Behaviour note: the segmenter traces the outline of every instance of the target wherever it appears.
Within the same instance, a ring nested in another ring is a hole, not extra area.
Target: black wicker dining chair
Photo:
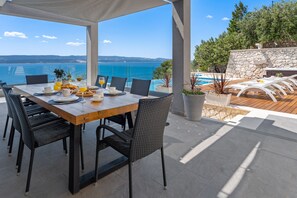
[[[7,109],[7,118],[4,132],[3,136],[3,140],[6,136],[6,132],[8,127],[8,123],[9,119],[13,119],[12,111],[11,106],[9,102],[9,98],[8,94],[12,91],[12,88],[11,87],[7,85],[3,85],[2,88],[6,101]],[[36,104],[31,105],[25,106],[25,109],[28,115],[28,116],[32,116],[48,112],[48,110]],[[12,149],[13,145],[15,131],[12,123],[11,125],[9,139],[8,143],[9,153],[10,154],[12,153]]]
[[[167,124],[166,122],[168,115],[173,95],[171,94],[162,98],[148,99],[139,99],[139,106],[135,123],[134,128],[128,130],[124,132],[120,132],[115,129],[111,127],[106,125],[102,125],[97,128],[96,134],[97,138],[96,151],[95,174],[96,182],[98,178],[98,168],[99,150],[104,146],[109,146],[128,158],[129,174],[129,197],[132,198],[133,193],[132,188],[132,163],[151,154],[156,151],[160,149],[161,153],[163,175],[163,179],[164,189],[167,186],[166,179],[163,145],[163,141],[164,129]],[[106,137],[101,140],[101,129],[105,129],[110,131],[113,135]]]
[[[144,96],[148,96],[149,92],[149,91],[151,80],[133,79],[132,78],[132,83],[130,93],[133,94]],[[125,132],[126,126],[127,114],[120,114],[118,115],[117,115],[104,119],[104,124],[106,124],[106,120],[111,121],[118,124],[122,126],[122,127]]]
[[[6,139],[6,135],[9,122],[9,120],[11,117],[11,112],[9,108],[8,109],[8,113],[7,113],[5,125],[2,139],[4,140]],[[2,81],[0,83],[0,88],[1,88],[3,93],[6,99],[6,96],[4,91],[6,90],[3,90],[3,86],[7,85],[7,83]],[[23,101],[23,103],[26,107],[27,106],[31,105],[36,104],[31,101],[26,100],[28,101]]]
[[[149,92],[150,84],[151,84],[151,80],[134,79],[132,79],[132,83],[130,93],[143,96],[148,96]]]
[[[124,91],[125,89],[127,78],[117,77],[112,77],[110,85],[110,87],[116,87],[116,89],[120,91]]]
[[[29,84],[35,84],[48,83],[48,75],[44,75],[46,74],[42,75],[26,75],[26,83]]]
[[[6,120],[4,130],[2,139],[5,140],[8,126],[8,124],[10,116],[8,115],[11,115],[10,112],[8,112],[6,118]],[[4,93],[3,88],[4,85],[6,85],[6,82],[2,82],[1,80],[0,85],[1,88],[3,93]]]
[[[26,185],[25,194],[26,195],[28,194],[30,187],[31,176],[34,157],[35,151],[38,148],[60,140],[64,140],[71,135],[70,134],[71,129],[69,123],[62,119],[55,120],[47,123],[36,126],[32,125],[29,120],[25,109],[22,103],[20,95],[10,93],[9,96],[17,116],[18,120],[21,130],[21,136],[22,140],[19,148],[18,163],[18,174],[21,168],[23,151],[25,145],[29,148],[31,152],[30,157],[30,161]]]
[[[32,127],[36,127],[41,125],[46,126],[47,123],[50,123],[54,121],[63,120],[63,119],[54,114],[50,112],[46,112],[46,113],[41,114],[28,117],[28,119]],[[13,124],[13,133],[16,129],[22,136],[21,128],[19,120],[17,116],[17,112],[13,105],[12,100],[10,97],[11,89],[8,94],[8,100],[7,102],[10,107],[12,113],[13,119],[12,126]],[[17,161],[16,166],[18,169],[17,173],[19,174],[22,167],[18,165],[22,163],[20,163],[22,159],[21,158],[23,150],[24,149],[21,149],[22,138],[20,138]],[[84,170],[84,161],[83,154],[82,139],[80,140],[81,164],[81,169]],[[66,154],[68,153],[67,148],[67,142],[65,137],[63,140],[63,148]]]
[[[54,121],[60,120],[61,118],[50,112],[47,112],[45,113],[29,117],[28,118],[29,121],[32,127],[34,127],[48,123]],[[12,116],[12,126],[13,132],[17,131],[20,132],[20,136],[22,135],[21,131],[22,132],[20,124],[17,116],[17,112],[14,107],[9,94],[12,93],[11,89],[8,93],[8,97],[7,104],[11,110]],[[20,154],[21,144],[22,138],[20,137],[19,147],[18,151],[18,155],[17,159],[16,166],[18,170],[18,175],[20,171],[19,161],[21,160],[20,158]],[[66,154],[67,154],[67,144],[66,139],[63,139],[63,148]]]
[[[105,82],[102,86],[102,88],[106,88],[106,86],[108,82],[109,77],[107,76],[101,75],[97,75],[97,80],[96,78],[95,86],[101,87],[101,85],[99,83],[99,78],[102,77],[105,79]]]

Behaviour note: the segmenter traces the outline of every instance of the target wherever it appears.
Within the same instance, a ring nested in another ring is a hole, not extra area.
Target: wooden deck
[[[236,97],[236,94],[232,94],[231,103],[231,104],[235,105],[246,106],[254,108],[262,109],[280,112],[295,114],[297,114],[297,91],[294,92],[296,93],[288,94],[289,95],[282,97],[284,98],[277,98],[278,102],[273,102],[268,96],[255,94],[256,95],[243,95],[239,97]]]
[[[286,91],[288,95],[287,96],[283,96],[283,98],[277,97],[275,98],[279,101],[278,102],[274,102],[268,97],[269,96],[250,93],[246,95],[243,95],[239,97],[235,97],[237,92],[233,92],[232,94],[231,103],[233,105],[245,106],[260,109],[268,110],[287,113],[296,114],[297,114],[297,90],[296,88],[294,93],[290,93]],[[206,91],[212,88],[208,85],[205,86],[202,86],[202,90]],[[240,82],[241,81],[232,81],[232,84]]]

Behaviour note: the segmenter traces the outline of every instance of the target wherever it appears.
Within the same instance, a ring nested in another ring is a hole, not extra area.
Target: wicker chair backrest
[[[135,161],[144,157],[163,147],[163,140],[164,130],[170,107],[173,95],[169,93],[169,95],[161,98],[151,99],[141,99],[139,102],[139,106],[132,136],[133,138],[131,143],[130,154],[130,160]]]
[[[148,96],[149,92],[149,91],[151,80],[144,80],[138,79],[134,79],[132,80],[132,84],[131,88],[130,93],[144,96]]]
[[[26,83],[29,84],[35,84],[48,83],[48,75],[26,75]]]
[[[112,77],[110,85],[110,87],[116,87],[116,89],[120,91],[124,91],[125,89],[127,78],[116,77]]]

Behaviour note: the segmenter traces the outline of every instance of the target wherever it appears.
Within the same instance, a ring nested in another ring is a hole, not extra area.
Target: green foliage
[[[198,76],[197,76],[193,74],[190,79],[190,89],[183,89],[182,93],[184,93],[186,95],[201,95],[205,94],[205,93],[201,91],[200,87],[197,85],[198,81]]]
[[[237,32],[238,33],[240,32],[240,28],[238,24],[244,17],[247,13],[247,6],[245,6],[240,0],[239,4],[235,4],[235,9],[232,13],[232,19],[230,21],[228,29],[228,32],[231,33]]]
[[[194,91],[190,90],[183,89],[182,93],[186,95],[204,95],[205,93],[200,90],[201,89],[193,90]]]
[[[264,44],[266,43],[273,42],[279,43],[286,41],[297,41],[297,1],[291,1],[287,2],[283,1],[282,2],[276,3],[272,7],[263,6],[262,9],[249,13],[243,19],[239,24],[240,29],[242,29],[243,36],[247,39],[252,47],[256,42]]]
[[[226,90],[226,86],[228,86],[229,82],[229,80],[227,79],[225,74],[221,73],[219,76],[214,74],[213,75],[213,84],[210,85],[213,89],[216,94],[227,94]]]
[[[210,71],[213,67],[222,68],[227,67],[230,51],[230,50],[254,48],[256,43],[273,43],[280,44],[283,42],[291,42],[289,41],[297,42],[297,1],[294,0],[290,1],[283,1],[276,3],[271,7],[264,6],[260,9],[253,12],[247,12],[247,7],[241,2],[235,5],[235,9],[232,13],[232,18],[229,24],[228,31],[223,33],[217,38],[211,38],[206,41],[201,41],[201,44],[197,46],[194,54],[195,58],[193,62],[194,66],[199,68],[202,71]]]
[[[153,78],[156,79],[162,79],[164,81],[164,85],[165,87],[169,87],[171,78],[172,78],[172,60],[167,60],[167,61],[162,62],[160,66],[156,68],[153,74]]]
[[[64,70],[62,69],[55,69],[54,71],[56,78],[60,78],[60,79],[64,77],[66,76],[64,75],[66,75]]]
[[[201,71],[207,71],[211,70],[211,68],[215,67],[222,68],[226,67],[229,58],[230,50],[239,49],[241,49],[247,46],[244,38],[241,34],[235,33],[228,33],[224,32],[224,33],[219,36],[219,37],[215,39],[211,38],[207,41],[202,41],[202,43],[198,46],[196,46],[195,55],[194,53],[195,60],[194,62],[198,63],[199,67]]]

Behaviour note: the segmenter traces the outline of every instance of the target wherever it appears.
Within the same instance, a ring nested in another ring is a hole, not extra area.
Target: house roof
[[[8,0],[0,9],[0,14],[5,14],[45,20],[69,23],[79,25],[86,25],[126,15],[148,9],[168,4],[168,1],[160,0]]]

